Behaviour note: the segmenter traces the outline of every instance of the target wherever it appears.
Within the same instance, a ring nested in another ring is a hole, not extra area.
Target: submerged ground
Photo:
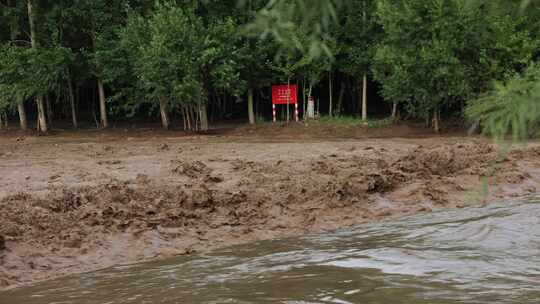
[[[14,133],[0,133],[0,289],[40,280],[116,265],[179,255],[258,240],[331,230],[380,219],[452,207],[459,208],[536,194],[540,178],[540,145],[517,146],[509,154],[499,157],[499,147],[482,138],[465,137],[460,134],[434,136],[431,131],[407,126],[394,126],[372,129],[355,126],[311,125],[295,125],[286,127],[282,125],[234,128],[202,136],[137,128],[106,131],[59,132],[47,137],[24,136]],[[490,186],[483,187],[483,178],[487,176]],[[489,190],[488,197],[482,196],[484,189]]]

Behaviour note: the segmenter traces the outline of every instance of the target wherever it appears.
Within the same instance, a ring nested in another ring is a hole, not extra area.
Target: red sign
[[[272,103],[275,104],[296,104],[297,102],[297,86],[295,85],[290,85],[284,84],[286,85],[276,85],[272,86]]]

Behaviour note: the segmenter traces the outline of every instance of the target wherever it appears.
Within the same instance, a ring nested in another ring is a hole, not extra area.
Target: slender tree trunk
[[[31,44],[33,48],[38,48],[38,43],[36,35],[35,17],[34,13],[33,0],[27,0],[27,7],[29,22],[30,32]],[[47,122],[46,120],[44,107],[43,98],[42,96],[37,96],[36,101],[38,113],[38,131],[47,132],[48,130]]]
[[[254,125],[256,121],[255,122],[254,103],[253,89],[249,88],[251,89],[248,89],[248,109],[249,123],[252,125]]]
[[[167,100],[164,98],[160,98],[160,110],[162,126],[165,129],[169,129],[170,124],[169,121],[169,117],[167,104]]]
[[[191,111],[189,106],[185,106],[184,109],[185,114],[186,118],[187,130],[191,131],[192,130],[192,126],[190,113]]]
[[[99,101],[100,115],[100,119],[101,127],[104,128],[108,128],[109,126],[108,121],[106,104],[106,100],[103,82],[99,79],[98,80],[98,85]]]
[[[67,78],[68,85],[68,89],[69,99],[71,111],[71,115],[73,127],[76,129],[78,128],[78,123],[76,109],[75,100],[75,96],[72,82],[71,77],[69,71],[67,73],[68,80]]]
[[[362,119],[363,121],[367,121],[367,75],[365,74],[363,75],[362,98]]]
[[[199,107],[200,128],[201,131],[208,131],[209,127],[207,115],[207,109],[206,104],[200,104]]]
[[[196,125],[195,120],[193,114],[193,108],[191,105],[186,108],[186,109],[188,116],[188,126],[189,130],[194,130],[196,129]]]
[[[333,115],[333,105],[332,82],[332,75],[330,71],[329,73],[329,116],[332,117]]]
[[[195,131],[199,131],[200,127],[200,105],[197,105],[197,107],[193,106],[192,108],[193,120],[194,121]]]
[[[184,131],[187,130],[187,118],[186,116],[184,107],[182,105],[181,109],[181,113],[183,122]]]
[[[42,96],[37,96],[36,99],[38,114],[38,118],[37,122],[38,122],[37,130],[42,132],[46,132],[48,131],[47,118],[46,120],[45,108],[43,98]]]
[[[341,114],[342,104],[346,87],[345,83],[343,80],[341,83],[341,87],[339,95],[338,102],[336,109],[336,114],[339,115]]]
[[[434,131],[437,133],[441,132],[440,131],[440,122],[439,111],[437,107],[434,111],[433,116],[433,123]]]
[[[19,116],[20,126],[21,130],[25,131],[29,128],[28,127],[27,117],[24,105],[24,101],[21,101],[17,103],[17,107]],[[10,31],[11,40],[13,41],[17,39],[17,34],[16,27],[17,26],[12,24]],[[8,6],[12,8],[14,1],[10,0],[8,2]]]
[[[398,104],[397,102],[393,102],[392,107],[392,111],[391,116],[392,120],[397,120],[397,108]]]
[[[17,107],[19,116],[20,126],[23,131],[25,131],[28,129],[28,125],[26,113],[23,100],[17,104]]]

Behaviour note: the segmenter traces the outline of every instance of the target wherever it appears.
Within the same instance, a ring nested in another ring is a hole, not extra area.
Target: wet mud
[[[138,138],[103,142],[65,142],[47,139],[46,144],[39,139],[3,143],[0,148],[0,220],[0,288],[8,288],[35,281],[117,265],[168,257],[259,240],[333,230],[389,217],[395,217],[445,208],[458,208],[521,197],[535,194],[540,174],[540,149],[534,145],[516,148],[508,154],[500,155],[497,147],[481,139],[447,138],[395,140],[387,139],[331,142],[235,143],[189,140]]]

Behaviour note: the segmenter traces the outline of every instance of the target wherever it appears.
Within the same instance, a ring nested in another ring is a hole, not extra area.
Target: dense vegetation
[[[478,120],[493,134],[511,129],[517,137],[530,133],[521,127],[538,123],[540,111],[537,100],[540,95],[540,71],[534,63],[540,59],[540,6],[532,0],[524,11],[520,0],[481,1],[451,0],[280,0],[276,1],[252,0],[178,0],[174,1],[140,0],[0,0],[0,126],[18,116],[21,128],[28,129],[31,116],[40,130],[47,131],[55,120],[69,119],[76,128],[80,121],[93,121],[98,127],[108,127],[110,120],[127,120],[146,117],[160,118],[163,127],[170,128],[172,120],[186,129],[207,130],[211,122],[227,117],[239,108],[252,124],[269,107],[269,86],[273,83],[298,83],[302,89],[301,102],[312,94],[319,100],[321,115],[359,115],[364,120],[368,119],[369,92],[376,92],[388,116],[423,119],[438,131],[441,119],[452,118]]]

